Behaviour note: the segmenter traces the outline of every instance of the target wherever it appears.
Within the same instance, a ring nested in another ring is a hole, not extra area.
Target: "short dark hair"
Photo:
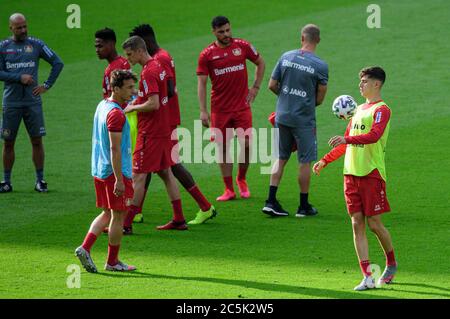
[[[124,41],[124,42],[122,45],[123,50],[128,49],[135,51],[139,49],[144,49],[142,50],[147,51],[146,45],[144,40],[141,37],[137,36],[133,36]]]
[[[145,37],[148,36],[155,38],[156,38],[155,35],[153,28],[148,24],[142,24],[133,28],[133,29],[129,34],[130,37],[135,36]]]
[[[135,83],[136,81],[137,83],[137,78],[135,74],[130,70],[120,69],[115,69],[111,74],[111,86],[112,88],[117,87],[121,88],[126,80],[133,79]]]
[[[227,17],[223,16],[217,16],[215,17],[214,17],[211,23],[213,29],[219,28],[220,27],[231,22],[229,20]]]
[[[386,74],[384,70],[381,67],[377,66],[373,66],[371,67],[366,67],[362,69],[359,73],[359,76],[360,78],[366,75],[370,78],[378,80],[380,80],[383,85],[386,79]]]
[[[144,39],[144,40],[146,44],[148,53],[152,56],[159,50],[159,46],[156,39],[155,33],[152,27],[148,24],[143,24],[136,26],[129,34],[130,38],[132,36],[138,36]]]
[[[103,29],[99,30],[95,32],[95,38],[97,38],[101,39],[105,41],[111,41],[116,42],[116,35],[114,31],[114,30],[111,29],[106,27]]]

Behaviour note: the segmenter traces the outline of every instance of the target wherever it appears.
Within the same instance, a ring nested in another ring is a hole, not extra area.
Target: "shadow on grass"
[[[450,293],[446,293],[446,292],[450,292],[450,288],[441,287],[427,284],[411,283],[399,283],[395,282],[389,285],[391,286],[395,289],[396,286],[416,287],[430,289],[434,289],[443,291],[442,293],[426,292],[420,291],[400,290],[403,292],[414,293],[422,295],[438,296],[441,297],[450,298]]]
[[[135,271],[131,273],[97,273],[96,275],[115,278],[142,278],[159,279],[180,280],[195,281],[238,286],[272,292],[282,292],[296,294],[305,297],[310,296],[322,298],[349,299],[365,299],[369,298],[378,299],[397,299],[399,298],[370,294],[363,292],[356,293],[354,292],[346,292],[328,289],[324,289],[278,284],[273,284],[260,282],[241,280],[203,277],[197,277],[173,276],[147,273]]]

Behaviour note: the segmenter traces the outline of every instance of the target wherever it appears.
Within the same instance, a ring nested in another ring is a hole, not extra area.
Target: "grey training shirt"
[[[18,107],[39,104],[41,103],[41,96],[33,96],[32,89],[38,85],[38,71],[40,57],[52,65],[52,68],[49,77],[44,83],[49,89],[54,84],[63,67],[63,63],[57,55],[40,40],[32,37],[28,37],[23,41],[17,42],[10,38],[0,42],[0,81],[5,81],[3,96],[3,106],[12,107]],[[20,80],[22,74],[31,74],[35,82],[31,85],[23,85]]]
[[[276,122],[289,127],[308,128],[312,128],[316,126],[315,112],[316,102],[316,93],[318,84],[326,85],[328,81],[328,65],[313,53],[302,51],[297,49],[287,52],[282,55],[274,69],[271,77],[279,82],[280,88],[277,102],[276,115]]]

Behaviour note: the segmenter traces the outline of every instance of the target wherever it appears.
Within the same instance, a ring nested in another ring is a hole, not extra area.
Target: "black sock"
[[[308,193],[300,193],[300,207],[305,209],[310,207],[308,206],[310,206],[308,202]]]
[[[273,203],[276,202],[276,195],[278,187],[276,186],[270,186],[269,190],[269,194],[268,201]]]
[[[44,178],[44,170],[42,169],[36,169],[36,181],[38,182],[43,180]]]
[[[4,180],[6,183],[10,183],[11,181],[11,170],[4,170]]]

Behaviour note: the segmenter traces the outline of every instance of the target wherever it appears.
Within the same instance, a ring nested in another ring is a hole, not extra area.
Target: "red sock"
[[[234,192],[234,190],[232,176],[225,176],[224,178],[223,176],[223,181],[224,181],[226,188],[227,189],[233,192]]]
[[[371,276],[372,272],[371,274],[370,265],[370,261],[368,260],[363,260],[365,261],[360,261],[360,267],[362,272],[364,276]]]
[[[126,217],[124,221],[124,227],[131,227],[132,225],[133,220],[135,216],[138,213],[139,209],[140,208],[134,205],[130,205],[128,209],[128,212]]]
[[[108,244],[108,257],[107,261],[108,265],[114,266],[115,265],[118,263],[118,255],[120,247],[120,245],[114,246],[110,244]]]
[[[239,165],[238,173],[237,178],[239,181],[244,180],[246,180],[246,174],[249,166],[247,165]]]
[[[396,264],[396,262],[394,254],[394,250],[392,250],[386,254],[386,265],[389,266],[395,266]]]
[[[170,202],[172,203],[173,211],[173,221],[177,222],[181,222],[185,221],[185,220],[182,209],[181,199],[180,199]]]
[[[191,188],[187,190],[197,203],[202,211],[206,211],[210,209],[211,205],[196,185],[195,185]]]
[[[89,232],[86,236],[83,243],[82,242],[82,247],[89,252],[94,244],[97,238],[97,236],[93,233]]]

